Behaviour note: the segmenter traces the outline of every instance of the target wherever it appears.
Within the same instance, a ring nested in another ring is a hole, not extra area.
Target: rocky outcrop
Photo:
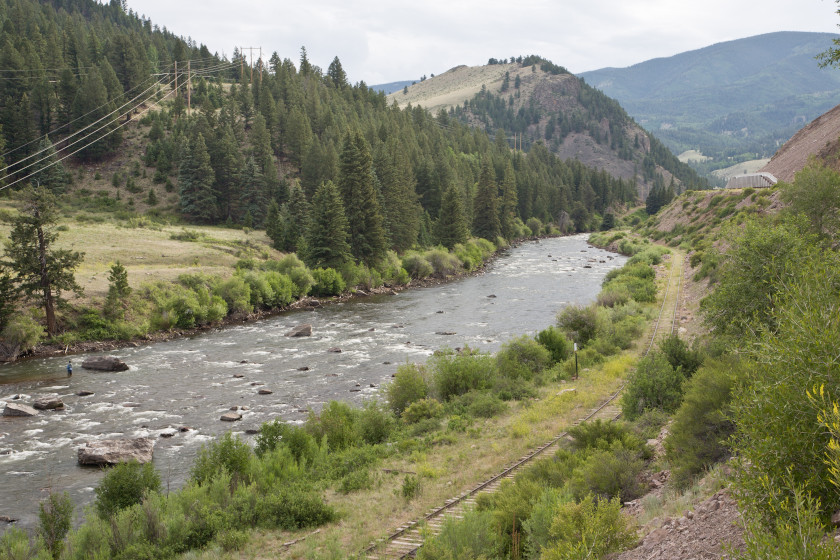
[[[136,439],[125,438],[87,442],[85,446],[78,448],[78,464],[83,465],[111,465],[135,460],[141,463],[146,463],[152,461],[155,442],[152,438],[134,438]]]
[[[91,370],[102,371],[109,371],[114,372],[125,371],[129,369],[127,365],[115,356],[93,356],[93,357],[86,358],[82,364],[82,368]]]
[[[63,401],[57,397],[45,397],[36,400],[33,405],[35,409],[42,410],[52,410],[61,408],[65,407]]]
[[[20,403],[7,403],[3,412],[3,416],[26,417],[30,417],[40,414],[37,410],[30,406]]]
[[[290,337],[307,337],[312,335],[312,324],[301,324],[294,328],[290,331],[285,334],[285,336]]]

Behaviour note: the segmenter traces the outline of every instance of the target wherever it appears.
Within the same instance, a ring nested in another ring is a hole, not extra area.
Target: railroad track
[[[546,456],[546,451],[568,436],[568,430],[563,432],[505,467],[500,473],[448,500],[444,504],[429,511],[421,519],[409,522],[397,528],[392,534],[374,543],[361,553],[360,558],[368,560],[380,560],[401,559],[415,556],[427,536],[439,534],[448,518],[462,518],[468,508],[472,508],[475,504],[479,494],[496,492],[505,480],[513,479],[522,467],[541,457]],[[683,270],[684,258],[680,257],[678,264],[676,258],[672,258],[662,303],[658,316],[643,356],[649,354],[657,339],[670,335],[675,331],[678,320],[679,297]],[[613,421],[618,418],[621,413],[616,400],[624,388],[623,383],[620,388],[582,418],[574,422],[573,426],[587,421],[601,419]],[[670,318],[670,325],[664,324],[666,310],[674,310]],[[675,282],[676,290],[670,289]]]

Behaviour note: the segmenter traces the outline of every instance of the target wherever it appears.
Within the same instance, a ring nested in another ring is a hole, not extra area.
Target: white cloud
[[[386,3],[370,0],[308,0],[293,2],[250,0],[234,4],[214,0],[129,0],[129,7],[179,35],[188,36],[229,57],[237,46],[261,46],[266,59],[274,52],[297,63],[301,46],[306,46],[311,62],[325,68],[338,55],[351,81],[363,80],[370,84],[417,78],[424,74],[439,73],[459,64],[484,64],[489,57],[504,58],[514,55],[539,54],[576,73],[608,66],[621,67],[733,39],[782,30],[836,32],[840,17],[832,0],[708,0],[702,3],[667,0],[588,0],[584,2],[565,0],[523,0],[516,2],[497,0],[434,0]]]

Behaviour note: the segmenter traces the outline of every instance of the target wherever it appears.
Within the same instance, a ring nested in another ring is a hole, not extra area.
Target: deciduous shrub
[[[622,410],[624,415],[631,420],[641,415],[645,410],[656,408],[669,412],[674,412],[680,404],[682,399],[682,386],[685,378],[681,371],[673,369],[662,352],[652,352],[646,357],[639,361],[635,371],[629,375],[627,386],[622,397]]]
[[[572,355],[573,349],[573,344],[565,335],[561,330],[552,325],[536,334],[536,341],[549,351],[552,363],[558,363],[562,362]]]
[[[161,480],[152,463],[141,464],[136,461],[132,461],[116,465],[108,470],[99,485],[95,490],[96,498],[94,505],[100,517],[107,519],[118,511],[134,504],[139,504],[145,495],[152,492],[159,492],[161,488]]]
[[[540,558],[544,560],[563,560],[575,558],[605,558],[608,554],[620,551],[632,545],[636,540],[636,534],[627,517],[621,513],[621,501],[616,498],[609,500],[597,499],[590,495],[578,502],[563,502],[559,503],[550,534],[555,541],[550,545],[543,547]]]
[[[524,335],[503,344],[496,356],[496,365],[498,373],[503,377],[513,379],[532,380],[551,364],[551,355],[549,351],[532,338]]]
[[[664,443],[672,473],[671,482],[679,489],[685,488],[696,475],[729,455],[729,440],[735,428],[731,415],[730,406],[734,385],[745,369],[741,362],[732,358],[710,362],[701,367],[693,377],[687,381],[683,401],[676,413]]]
[[[436,419],[442,417],[444,412],[443,405],[435,399],[431,398],[426,398],[414,402],[405,409],[402,415],[403,420],[409,424],[414,424],[426,419]]]
[[[446,351],[439,352],[429,360],[429,365],[433,371],[434,385],[437,396],[444,401],[449,400],[451,397],[464,394],[470,391],[491,388],[495,373],[495,361],[493,356],[476,352],[466,348],[460,352]]]
[[[247,476],[251,453],[251,448],[237,436],[231,434],[231,432],[227,432],[222,436],[214,441],[202,446],[199,450],[194,464],[191,470],[191,479],[199,485],[206,483],[221,472],[225,472],[232,477],[243,478]]]
[[[401,416],[406,408],[412,403],[425,398],[429,393],[429,386],[426,380],[424,367],[409,363],[399,366],[392,382],[386,386],[387,399],[390,407],[396,416]]]
[[[423,254],[415,251],[410,251],[402,257],[402,265],[408,273],[412,279],[422,279],[432,275],[434,272],[434,268],[425,257]]]
[[[345,280],[339,272],[331,268],[316,268],[312,273],[314,283],[311,289],[311,293],[318,297],[326,297],[338,295],[344,292],[346,285]]]
[[[563,330],[570,339],[582,346],[586,345],[590,341],[594,338],[597,332],[597,314],[595,308],[591,306],[586,306],[570,305],[562,310],[558,315],[557,322],[558,326]]]
[[[354,445],[358,440],[355,424],[356,412],[346,402],[331,401],[317,414],[310,410],[305,429],[318,441],[322,441],[326,437],[327,445],[331,451],[338,451]]]

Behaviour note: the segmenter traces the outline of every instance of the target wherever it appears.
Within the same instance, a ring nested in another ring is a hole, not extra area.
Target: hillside
[[[590,87],[563,68],[538,57],[533,56],[511,62],[504,61],[477,67],[460,66],[389,95],[389,101],[398,103],[402,108],[417,104],[430,111],[485,130],[499,138],[500,131],[509,146],[527,150],[538,141],[563,160],[577,160],[588,166],[603,170],[612,176],[635,182],[639,196],[644,199],[657,180],[668,186],[674,178],[675,184],[694,187],[702,185],[702,181],[688,166],[680,162],[652,136],[638,126],[616,102]]]
[[[835,169],[840,169],[840,162],[837,157],[840,153],[840,104],[829,111],[815,119],[799,131],[787,142],[782,146],[765,166],[760,171],[771,173],[780,180],[788,182],[792,181],[796,172],[805,167],[809,158],[813,156],[825,162]]]
[[[676,153],[695,148],[719,160],[749,152],[767,158],[803,125],[837,104],[840,99],[840,73],[833,69],[820,69],[813,57],[828,48],[837,35],[824,33],[777,32],[717,44],[665,58],[652,59],[626,68],[605,68],[580,74],[588,83],[617,99],[642,126],[655,133]]]

